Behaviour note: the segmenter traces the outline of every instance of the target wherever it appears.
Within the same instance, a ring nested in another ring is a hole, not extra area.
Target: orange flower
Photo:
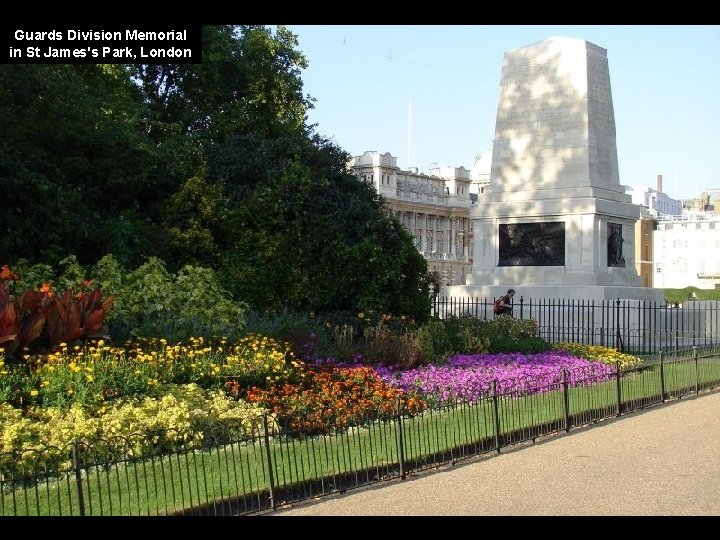
[[[90,288],[92,284],[92,280],[83,280],[83,285],[82,283],[83,288]]]
[[[18,280],[18,276],[13,272],[11,270],[8,266],[9,265],[3,265],[2,270],[0,270],[0,281],[14,280]]]
[[[45,293],[43,294],[47,297],[52,297],[54,294],[52,287],[50,283],[44,282],[41,288],[40,287],[40,292]]]

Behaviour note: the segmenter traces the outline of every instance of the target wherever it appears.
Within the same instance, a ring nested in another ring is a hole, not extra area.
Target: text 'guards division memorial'
[[[606,50],[584,40],[557,37],[504,53],[489,186],[470,211],[474,237],[474,268],[465,285],[448,287],[448,296],[476,296],[497,297],[513,287],[525,298],[662,300],[662,291],[641,286],[634,259],[634,228],[640,212],[619,182],[615,124]]]

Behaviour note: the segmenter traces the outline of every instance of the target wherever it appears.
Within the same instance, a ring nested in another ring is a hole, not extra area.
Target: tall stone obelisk
[[[470,211],[473,228],[473,270],[467,285],[448,287],[448,295],[496,296],[513,287],[526,297],[594,299],[628,298],[654,300],[662,299],[660,291],[642,287],[634,259],[634,226],[639,217],[639,208],[631,202],[619,180],[615,123],[606,50],[584,40],[556,37],[504,53],[489,187]]]

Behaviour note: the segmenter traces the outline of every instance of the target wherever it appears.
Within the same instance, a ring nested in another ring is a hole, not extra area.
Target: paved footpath
[[[301,503],[276,511],[272,515],[581,515],[720,515],[720,392],[715,391],[641,411],[558,436],[548,437],[532,446],[524,445],[504,449],[500,456],[476,458],[454,467],[446,466],[435,472],[419,473],[404,481],[395,480],[349,491],[345,494]]]

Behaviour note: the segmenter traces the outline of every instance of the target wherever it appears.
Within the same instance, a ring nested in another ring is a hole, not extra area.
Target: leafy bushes
[[[172,342],[184,340],[192,336],[220,336],[237,337],[244,326],[247,309],[243,303],[233,301],[218,281],[214,271],[210,269],[188,265],[181,268],[176,275],[167,271],[164,262],[155,257],[149,258],[147,262],[131,272],[125,272],[109,254],[98,262],[94,270],[104,288],[117,293],[118,303],[109,320],[113,339],[122,340],[128,337],[147,336],[163,337]]]
[[[551,347],[550,343],[539,337],[521,337],[499,336],[491,340],[490,351],[494,353],[517,352],[530,354],[543,352],[549,350]]]
[[[142,265],[131,271],[124,269],[112,255],[106,255],[90,269],[83,268],[72,255],[60,261],[61,272],[56,277],[48,265],[28,265],[26,261],[19,261],[16,272],[21,275],[15,289],[44,282],[51,288],[60,286],[74,292],[85,290],[90,281],[101,288],[104,294],[114,295],[115,299],[112,310],[106,315],[111,336],[117,343],[137,336],[162,337],[172,342],[182,341],[192,337],[225,336],[232,340],[242,335],[248,308],[244,303],[233,301],[228,293],[221,285],[214,270],[190,265],[183,266],[176,274],[167,271],[164,261],[152,256]],[[43,281],[30,282],[39,278]]]

